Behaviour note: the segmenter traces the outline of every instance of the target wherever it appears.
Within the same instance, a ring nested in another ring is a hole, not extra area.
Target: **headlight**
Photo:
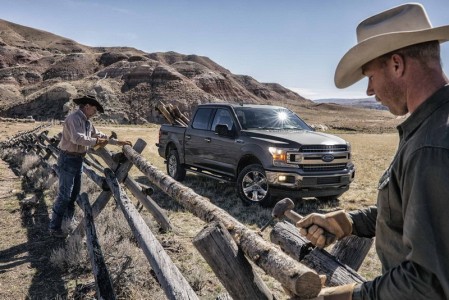
[[[273,147],[269,147],[268,149],[272,156],[274,162],[278,161],[279,162],[286,163],[287,161],[287,153],[286,149],[279,148]]]
[[[285,167],[295,168],[299,168],[298,164],[294,163],[296,162],[291,162],[288,156],[292,153],[296,153],[300,150],[299,149],[293,148],[285,148],[269,147],[268,150],[272,156],[274,166]]]

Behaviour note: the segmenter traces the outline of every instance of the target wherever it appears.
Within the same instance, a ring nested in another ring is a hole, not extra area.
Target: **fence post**
[[[213,222],[204,228],[193,240],[193,244],[205,259],[227,291],[234,300],[243,299],[241,300],[252,299],[274,299],[270,291],[254,270],[242,252],[237,246],[228,232],[220,222]]]
[[[92,210],[86,193],[82,193],[77,200],[83,209],[85,215],[84,219],[86,231],[87,246],[92,267],[93,274],[95,279],[98,299],[116,299],[111,279],[102,254],[101,247],[98,241],[95,226],[93,219]]]
[[[184,277],[173,263],[151,231],[135,207],[126,195],[114,174],[110,169],[105,169],[106,180],[113,193],[115,200],[120,207],[140,247],[146,256],[158,279],[167,297],[174,300],[185,299],[199,299]]]

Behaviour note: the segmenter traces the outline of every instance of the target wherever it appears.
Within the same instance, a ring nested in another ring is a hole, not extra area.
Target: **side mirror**
[[[219,135],[220,136],[232,137],[233,135],[233,131],[228,129],[227,125],[221,124],[217,124],[215,128],[215,133]]]

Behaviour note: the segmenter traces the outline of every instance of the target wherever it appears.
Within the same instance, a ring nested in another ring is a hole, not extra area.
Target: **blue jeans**
[[[80,192],[81,186],[81,178],[83,167],[82,168],[83,159],[81,156],[65,155],[61,150],[58,160],[59,193],[53,205],[53,213],[50,221],[49,228],[55,230],[60,230],[62,222],[64,217],[71,219],[73,218],[75,209],[75,202]]]

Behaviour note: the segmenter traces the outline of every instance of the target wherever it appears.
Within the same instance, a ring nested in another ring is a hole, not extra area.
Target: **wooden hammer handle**
[[[304,217],[297,213],[292,210],[288,210],[283,214],[295,224],[299,221],[303,219],[303,218]]]
[[[296,223],[304,218],[303,216],[297,213],[292,210],[287,210],[284,214],[286,217],[292,221],[295,226],[296,224]],[[334,234],[330,233],[331,232],[324,231],[324,233],[323,233],[326,238],[327,239],[331,239],[335,240],[336,239]]]

